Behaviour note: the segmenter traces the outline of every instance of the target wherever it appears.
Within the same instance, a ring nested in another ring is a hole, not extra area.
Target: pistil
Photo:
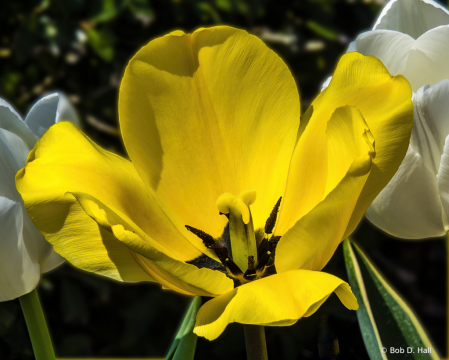
[[[229,233],[222,236],[230,239],[230,244],[224,240],[215,239],[210,235],[187,224],[185,228],[201,239],[206,247],[214,252],[224,267],[221,271],[225,270],[229,277],[233,279],[236,286],[276,273],[274,265],[274,259],[277,245],[281,237],[272,235],[276,222],[282,198],[278,200],[268,218],[264,229],[259,229],[258,234],[262,231],[263,237],[257,247],[250,206],[255,201],[256,195],[255,190],[242,193],[237,197],[227,193],[222,194],[217,201],[217,205],[220,215],[226,215],[229,221],[224,234]],[[215,269],[219,263],[203,255],[203,257],[216,264]],[[201,257],[191,262],[193,264],[200,263]]]
[[[229,214],[229,226],[232,255],[235,264],[245,273],[248,269],[248,257],[252,256],[257,263],[257,248],[251,212],[249,206],[255,201],[256,195],[256,191],[248,191],[240,194],[238,198],[229,193],[222,194],[217,200],[217,206],[220,212],[224,214]]]

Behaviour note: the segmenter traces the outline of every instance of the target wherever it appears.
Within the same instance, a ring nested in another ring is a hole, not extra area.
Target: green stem
[[[265,336],[264,327],[259,325],[244,325],[244,329],[245,339],[247,354],[247,360],[268,360],[266,343]]]
[[[446,358],[448,358],[449,360],[449,231],[446,235],[446,239],[445,243],[446,247],[446,263],[447,261],[446,267],[447,275],[446,279],[447,299],[447,305],[447,314],[446,335],[447,347]]]
[[[20,297],[19,299],[25,319],[30,337],[35,357],[36,360],[55,360],[55,356],[45,319],[36,289],[33,290],[33,291]]]

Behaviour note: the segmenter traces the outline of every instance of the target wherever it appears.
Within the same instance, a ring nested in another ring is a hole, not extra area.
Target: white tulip
[[[52,247],[37,230],[26,212],[23,202],[15,186],[15,173],[24,166],[29,152],[34,146],[36,142],[50,126],[62,120],[67,120],[79,126],[79,120],[73,108],[63,95],[55,93],[47,96],[38,101],[32,108],[24,120],[20,116],[6,101],[0,99],[0,302],[14,299],[30,292],[38,285],[40,274],[51,270],[61,264],[65,260],[53,251]]]
[[[366,215],[371,222],[385,231],[395,236],[408,239],[419,239],[444,235],[449,229],[449,88],[449,80],[445,79],[431,86],[427,85],[420,88],[417,93],[413,95],[414,109],[414,124],[410,144],[406,155],[398,171],[387,186],[382,191],[367,210]]]
[[[410,83],[413,91],[414,115],[414,125],[408,151],[397,173],[374,201],[365,214],[374,225],[399,238],[415,239],[442,236],[449,230],[449,70],[449,11],[432,0],[391,0],[384,8],[372,30],[361,34],[349,46],[347,52],[356,51],[366,55],[372,55],[380,59],[392,75],[404,75]],[[323,89],[327,87],[332,78],[323,83]]]

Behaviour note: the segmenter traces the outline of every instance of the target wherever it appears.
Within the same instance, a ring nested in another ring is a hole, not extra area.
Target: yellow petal
[[[328,166],[326,183],[326,187],[324,193],[324,197],[328,195],[341,181],[349,170],[351,166],[357,167],[360,174],[366,174],[370,169],[372,160],[375,158],[375,148],[374,139],[368,126],[359,110],[350,106],[345,106],[336,109],[331,118],[327,123],[326,133],[327,147],[327,162]]]
[[[141,49],[130,62],[121,83],[119,102],[119,112],[122,135],[129,155],[141,177],[151,188],[157,201],[179,229],[187,225],[203,230],[216,238],[221,236],[227,221],[226,217],[219,216],[215,203],[219,196],[226,192],[236,195],[251,190],[257,191],[258,199],[250,208],[257,228],[262,227],[272,208],[284,191],[289,163],[299,123],[299,97],[293,78],[283,61],[257,38],[243,31],[224,26],[207,29],[201,29],[189,35],[178,31],[153,41]],[[180,229],[190,241],[202,243],[196,236]]]
[[[301,158],[307,158],[307,152],[316,153],[317,149],[308,150],[302,143],[312,142],[306,135],[314,132],[307,127],[321,128],[321,136],[317,140],[317,146],[323,143],[322,135],[324,126],[315,123],[327,122],[336,108],[348,105],[358,108],[368,125],[375,140],[376,155],[370,175],[362,192],[347,228],[346,235],[353,231],[369,205],[381,190],[390,180],[398,168],[406,152],[412,127],[413,109],[411,98],[412,92],[406,79],[402,76],[391,77],[382,63],[372,56],[364,56],[355,52],[344,55],[340,60],[329,87],[316,98],[307,112],[305,121],[301,125],[299,141],[293,156],[285,197],[285,202],[281,209],[279,223],[276,229],[276,234],[281,235],[286,231],[298,220],[320,201],[320,194],[325,195],[325,187],[322,180],[324,169],[314,170],[320,173],[312,177],[308,171],[305,179],[301,179],[304,173],[296,169],[307,166]],[[316,195],[307,195],[307,201],[300,203],[290,199],[301,199],[306,196],[300,193],[307,191],[310,187]],[[302,156],[299,152],[305,152]]]
[[[55,198],[48,198],[48,202],[42,202],[38,204],[28,204],[26,194],[24,200],[33,221],[48,240],[50,239],[55,251],[64,257],[75,266],[83,270],[106,276],[119,281],[131,282],[150,281],[155,281],[134,259],[126,246],[117,241],[111,233],[99,227],[83,210],[72,196]],[[88,241],[78,241],[80,237]]]
[[[300,268],[314,270],[321,270],[333,254],[341,241],[361,193],[369,176],[374,155],[374,148],[373,141],[366,123],[358,110],[349,106],[337,108],[327,124],[326,135],[326,144],[328,164],[328,174],[326,187],[324,190],[325,198],[291,227],[282,237],[277,247],[275,262],[278,273]]]
[[[310,118],[313,114],[313,107],[311,106],[301,119],[301,124],[300,133],[302,133],[296,146],[292,158],[285,193],[281,204],[281,208],[275,231],[276,235],[283,235],[293,224],[322,200],[327,180],[327,142],[325,133],[327,121],[317,121],[309,122]]]
[[[127,250],[109,234],[105,234],[82,210],[73,197],[66,197],[67,192],[82,192],[90,194],[106,204],[120,210],[130,218],[151,237],[164,247],[166,253],[181,260],[190,260],[202,254],[181,235],[162,211],[146,189],[135,170],[131,162],[103,150],[94,144],[70,123],[62,122],[51,127],[30,153],[27,166],[16,175],[16,184],[31,217],[37,227],[54,246],[55,250],[77,266],[90,271],[107,268],[107,276],[121,278],[116,256],[121,252],[117,249],[125,249],[123,256],[132,260]],[[92,258],[96,252],[102,258],[101,265],[94,267],[84,262],[84,257],[76,253],[78,247],[82,248],[86,257]],[[88,239],[92,247],[92,254],[88,256],[89,246],[85,242],[77,246],[77,242]],[[108,252],[110,245],[116,249]],[[101,242],[105,236],[105,243]]]
[[[143,269],[153,278],[164,286],[175,291],[189,295],[216,296],[233,288],[233,282],[224,273],[206,268],[199,269],[195,266],[172,258],[163,253],[163,249],[158,243],[144,233],[132,220],[118,210],[109,207],[91,196],[81,193],[72,193],[87,214],[91,217],[102,227],[113,234],[117,240],[127,247],[134,258]]]
[[[197,335],[202,336],[210,340],[216,339],[224,330],[229,323],[237,322],[244,324],[275,326],[286,326],[294,324],[302,317],[312,315],[331,293],[335,292],[345,306],[349,309],[354,310],[358,308],[357,300],[352,293],[349,285],[340,279],[327,273],[303,270],[297,270],[278,274],[248,283],[209,301],[202,306],[198,313],[194,330]]]

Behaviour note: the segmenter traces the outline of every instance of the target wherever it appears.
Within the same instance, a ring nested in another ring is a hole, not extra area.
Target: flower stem
[[[446,358],[449,358],[449,231],[447,234],[445,243],[446,247],[446,259],[447,265],[446,263],[447,276],[446,280],[447,298],[446,300],[447,304],[447,318],[446,323],[447,321],[446,337],[447,347]]]
[[[245,339],[247,354],[247,360],[268,360],[266,343],[265,336],[264,327],[259,325],[244,325],[244,329]]]
[[[20,297],[19,299],[25,319],[30,337],[35,357],[36,360],[55,360],[55,356],[45,319],[36,289],[33,290],[33,291]]]

